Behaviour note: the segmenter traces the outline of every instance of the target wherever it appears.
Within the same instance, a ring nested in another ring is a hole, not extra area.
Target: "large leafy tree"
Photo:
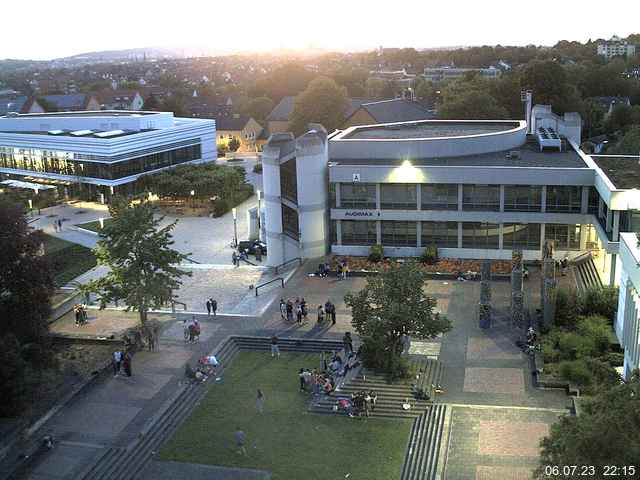
[[[0,201],[0,262],[0,336],[12,333],[21,343],[41,342],[48,332],[47,319],[50,313],[50,298],[54,291],[53,277],[50,265],[45,257],[41,255],[41,247],[44,240],[42,232],[31,229],[28,225],[21,207],[6,201]]]
[[[408,262],[400,266],[395,267],[377,276],[369,277],[365,288],[356,293],[350,293],[345,296],[345,303],[352,309],[352,325],[363,340],[365,353],[365,361],[370,367],[385,368],[392,373],[402,352],[401,339],[402,334],[422,339],[432,338],[451,329],[451,323],[447,318],[434,311],[437,301],[426,295],[423,288],[426,283],[427,275],[415,262]]]
[[[589,400],[585,401],[583,411],[579,416],[565,416],[552,426],[550,435],[542,440],[542,452],[537,477],[541,479],[547,478],[544,467],[548,465],[564,466],[581,465],[592,465],[596,467],[596,475],[590,478],[609,478],[602,476],[604,465],[636,465],[636,476],[640,457],[640,382],[640,378],[637,373],[627,384],[620,384],[605,390]]]
[[[260,123],[264,122],[266,118],[273,109],[275,103],[268,97],[263,97],[254,98],[248,101],[245,111],[245,113],[253,118]]]
[[[180,277],[191,273],[180,269],[178,265],[188,257],[173,249],[172,231],[176,222],[160,228],[162,218],[154,216],[154,208],[148,202],[131,205],[124,199],[116,199],[109,209],[112,221],[101,230],[98,244],[95,250],[98,263],[109,267],[109,273],[100,279],[92,281],[86,286],[86,290],[97,292],[102,306],[110,302],[121,301],[127,305],[127,310],[135,310],[139,312],[141,324],[145,324],[149,309],[157,308],[174,297],[173,291],[181,285]]]
[[[337,85],[335,81],[325,76],[312,80],[307,89],[298,96],[296,98],[293,111],[291,115],[290,126],[295,135],[301,135],[305,132],[309,123],[321,123],[329,132],[339,127],[344,120],[344,114],[347,108],[347,98],[346,89]]]
[[[640,125],[630,128],[629,130],[619,141],[612,150],[607,150],[607,153],[623,154],[628,155],[637,155],[640,151]]]

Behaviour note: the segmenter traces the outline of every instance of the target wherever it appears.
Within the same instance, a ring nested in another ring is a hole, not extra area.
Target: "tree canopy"
[[[544,471],[544,465],[568,466],[575,465],[595,465],[599,475],[592,478],[601,478],[602,468],[606,465],[635,465],[637,469],[640,457],[640,385],[640,377],[636,374],[627,384],[620,384],[602,391],[594,397],[583,401],[583,412],[577,416],[565,416],[552,426],[550,435],[542,441],[542,451],[537,479],[549,478]]]
[[[147,313],[150,309],[159,307],[174,298],[173,291],[181,285],[180,277],[191,274],[179,268],[179,264],[185,260],[187,256],[173,249],[172,231],[177,221],[160,228],[163,218],[154,217],[154,208],[148,203],[129,204],[125,199],[116,199],[109,208],[112,220],[99,233],[100,239],[95,250],[98,263],[110,267],[107,275],[88,284],[85,289],[98,293],[101,305],[116,301],[123,301],[129,310],[135,310],[139,312],[141,324],[145,324]]]
[[[438,302],[432,297],[427,296],[421,286],[426,285],[427,275],[415,262],[408,262],[375,276],[368,277],[366,287],[359,292],[346,294],[345,303],[352,311],[352,323],[357,333],[363,338],[365,360],[370,366],[392,370],[401,353],[400,335],[404,334],[421,339],[432,338],[451,329],[451,322],[433,310]]]
[[[261,97],[254,98],[248,101],[245,111],[246,114],[253,118],[260,123],[264,122],[266,118],[273,109],[274,107],[274,102],[268,97]]]
[[[612,149],[607,150],[607,153],[626,155],[638,155],[640,152],[640,125],[636,125],[629,130]]]
[[[341,87],[332,79],[325,77],[315,79],[311,82],[306,90],[296,97],[293,111],[290,120],[290,128],[296,136],[305,133],[308,123],[320,123],[330,132],[339,127],[344,122],[344,114],[347,108],[348,103],[346,91],[346,87]]]

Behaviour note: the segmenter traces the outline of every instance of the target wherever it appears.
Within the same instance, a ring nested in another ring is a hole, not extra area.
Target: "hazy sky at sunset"
[[[267,50],[281,48],[302,48],[310,46],[332,49],[349,50],[377,47],[430,47],[464,45],[523,45],[528,44],[551,45],[561,39],[585,41],[589,38],[610,37],[613,33],[622,36],[640,32],[640,0],[616,0],[609,9],[606,2],[590,0],[537,0],[533,1],[501,0],[453,0],[449,1],[407,0],[403,2],[372,0],[329,0],[317,1],[283,0],[246,0],[235,2],[212,0],[151,1],[95,0],[30,1],[3,0],[0,18],[4,18],[0,43],[0,58],[50,59],[91,51],[157,46],[205,46],[227,50]]]

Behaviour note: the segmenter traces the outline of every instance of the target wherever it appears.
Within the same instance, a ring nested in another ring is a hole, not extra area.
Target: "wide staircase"
[[[75,478],[83,480],[105,480],[109,479],[128,480],[138,479],[154,455],[166,440],[170,438],[177,429],[200,402],[208,390],[207,386],[224,377],[224,367],[230,364],[236,354],[240,351],[270,350],[271,340],[266,337],[239,336],[228,339],[215,354],[220,364],[215,378],[211,377],[205,383],[195,384],[186,382],[181,384],[177,392],[165,403],[142,431],[138,439],[125,447],[114,446],[103,450],[101,456]],[[334,341],[280,338],[279,347],[281,352],[292,351],[309,353],[342,349],[342,342]]]
[[[435,480],[439,478],[438,471],[443,435],[445,428],[445,421],[447,417],[447,405],[434,403],[413,422],[410,438],[402,469],[401,480]]]
[[[572,265],[576,280],[577,288],[580,293],[583,293],[592,288],[598,288],[603,286],[602,281],[599,275],[591,254],[587,253],[578,257],[572,261]]]

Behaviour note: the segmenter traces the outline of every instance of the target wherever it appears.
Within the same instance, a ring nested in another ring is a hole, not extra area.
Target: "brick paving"
[[[526,468],[510,467],[482,466],[478,466],[476,469],[476,474],[475,479],[478,480],[530,480],[532,477],[530,470]]]
[[[465,369],[464,392],[493,393],[503,393],[507,394],[520,395],[524,394],[524,373],[522,369],[514,368],[490,368],[473,367]]]
[[[539,453],[539,444],[541,439],[549,433],[549,427],[546,423],[534,422],[480,421],[479,430],[479,444],[478,453],[482,455],[502,455],[536,457]]]

